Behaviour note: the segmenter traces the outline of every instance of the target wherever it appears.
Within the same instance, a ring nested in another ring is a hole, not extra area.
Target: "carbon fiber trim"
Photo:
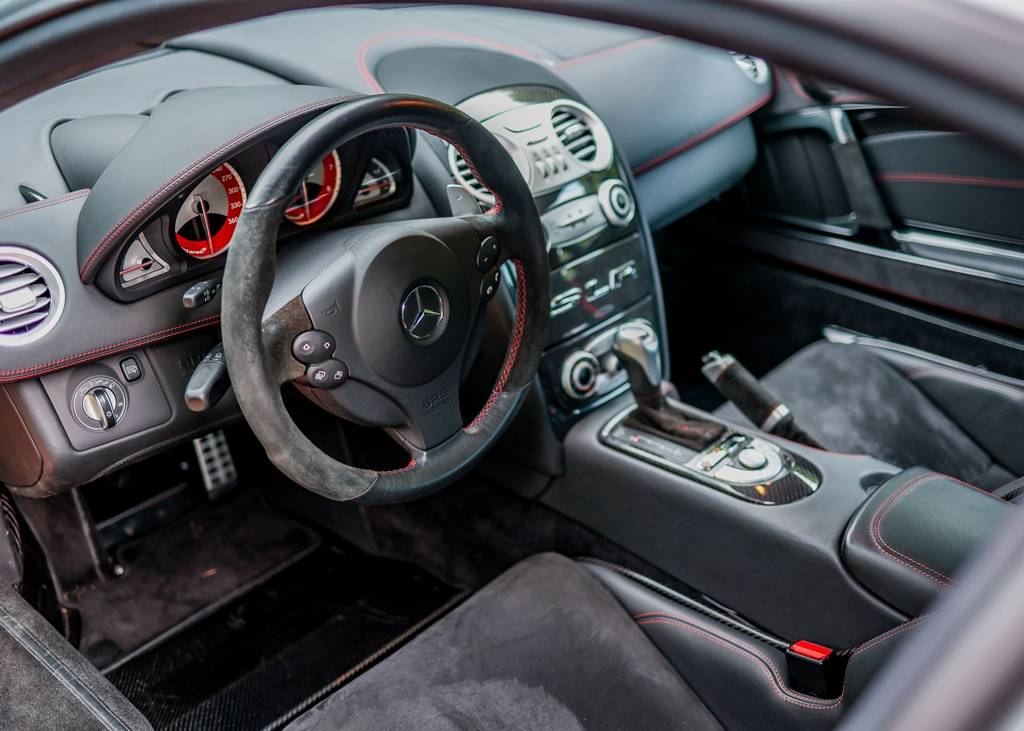
[[[579,556],[578,561],[603,567],[622,575],[688,608],[768,645],[784,652],[788,649],[791,643],[775,636],[737,617],[732,616],[667,587],[639,573],[600,559]]]

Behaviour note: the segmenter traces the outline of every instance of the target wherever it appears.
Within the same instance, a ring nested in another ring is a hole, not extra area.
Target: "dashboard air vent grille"
[[[565,107],[558,107],[553,110],[552,117],[552,124],[558,138],[565,148],[578,160],[586,164],[592,163],[597,156],[598,149],[592,128],[584,118],[573,109]]]
[[[764,84],[769,80],[770,76],[769,69],[765,61],[758,57],[746,54],[735,52],[730,52],[735,62],[747,77],[752,81],[758,84]]]
[[[63,303],[63,285],[56,271],[48,261],[30,251],[18,247],[0,246],[0,345],[18,345],[36,340],[52,328],[61,314]]]
[[[453,147],[449,147],[449,160],[451,171],[457,182],[465,188],[477,199],[489,205],[494,205],[494,196],[475,176],[465,158]]]

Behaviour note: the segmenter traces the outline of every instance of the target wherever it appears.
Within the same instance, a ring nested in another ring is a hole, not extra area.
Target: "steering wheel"
[[[241,411],[273,463],[294,482],[329,499],[379,504],[406,501],[436,491],[469,469],[497,439],[514,415],[538,368],[548,322],[548,267],[545,238],[530,190],[508,152],[481,124],[456,109],[435,100],[408,95],[378,95],[336,106],[306,124],[273,156],[248,195],[225,264],[221,329],[227,366]],[[306,173],[329,151],[369,132],[397,127],[416,128],[447,141],[463,155],[477,179],[495,195],[495,205],[484,214],[360,226],[310,235],[300,246],[288,245],[278,252],[277,235],[285,210]],[[357,468],[332,458],[304,436],[285,409],[280,387],[291,381],[328,411],[364,425],[383,426],[411,457],[405,468],[383,472]],[[511,340],[494,388],[481,411],[466,424],[459,407],[459,386],[476,353],[486,303],[498,290],[502,262],[510,261],[516,273],[516,305]],[[325,364],[302,353],[314,346],[323,350]]]

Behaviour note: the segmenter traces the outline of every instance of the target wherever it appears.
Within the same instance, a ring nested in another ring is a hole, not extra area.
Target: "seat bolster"
[[[831,728],[838,722],[844,703],[843,697],[827,700],[797,692],[788,686],[784,651],[680,603],[605,565],[587,562],[583,565],[607,587],[726,728],[782,728],[812,731]]]
[[[989,479],[978,481],[980,487],[991,489],[1014,475],[1024,474],[1024,454],[1019,446],[1024,420],[1024,384],[1020,380],[990,373],[982,369],[950,361],[937,361],[903,350],[868,345],[877,355],[896,368],[944,412],[998,463]]]
[[[152,728],[142,714],[20,596],[12,588],[0,588],[0,677],[4,678],[0,690],[0,729],[52,729],[56,731],[84,731],[95,729],[110,731],[142,731]]]

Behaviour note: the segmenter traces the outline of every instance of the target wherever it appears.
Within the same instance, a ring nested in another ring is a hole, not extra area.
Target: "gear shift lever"
[[[638,402],[651,402],[652,407],[659,405],[663,398],[661,394],[662,373],[658,341],[648,328],[634,324],[627,324],[618,328],[613,340],[613,351],[627,373],[634,396]]]
[[[698,452],[703,450],[722,436],[726,430],[723,425],[689,417],[662,393],[662,372],[657,338],[648,329],[627,323],[618,329],[613,340],[613,351],[626,372],[638,409],[625,420],[636,428],[670,439]]]

